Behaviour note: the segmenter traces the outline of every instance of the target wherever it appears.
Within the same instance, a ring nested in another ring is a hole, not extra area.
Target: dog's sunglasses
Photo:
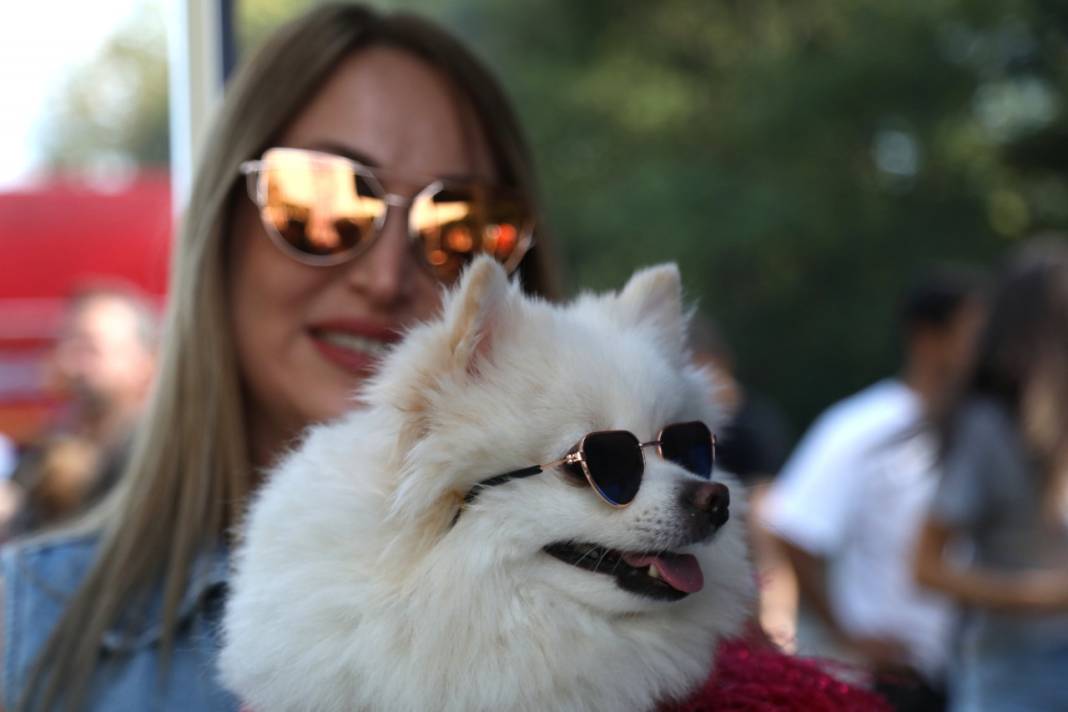
[[[451,282],[476,255],[486,253],[497,259],[511,273],[532,244],[533,221],[530,208],[517,194],[481,181],[431,180],[411,198],[387,192],[379,178],[386,171],[372,169],[347,157],[311,150],[279,147],[268,149],[259,160],[245,161],[239,169],[247,178],[247,189],[258,210],[266,231],[281,250],[302,263],[318,266],[336,265],[358,257],[370,247],[381,230],[391,207],[407,209],[408,233],[422,261],[440,281]]]
[[[710,478],[715,458],[715,437],[703,422],[695,421],[668,425],[661,430],[656,440],[643,443],[629,431],[598,431],[587,434],[563,457],[555,461],[497,475],[474,485],[464,498],[465,505],[473,501],[482,490],[516,479],[532,476],[559,466],[569,479],[578,484],[588,484],[603,501],[616,508],[626,507],[634,500],[640,487],[645,467],[644,449],[655,446],[660,456],[705,479]]]

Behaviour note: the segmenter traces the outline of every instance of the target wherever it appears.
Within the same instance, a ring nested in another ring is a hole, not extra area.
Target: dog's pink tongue
[[[629,565],[640,569],[651,565],[655,567],[662,579],[674,588],[685,593],[693,593],[699,591],[703,588],[703,573],[698,562],[694,556],[687,554],[682,555],[674,554],[669,557],[635,554],[623,554],[623,560]]]

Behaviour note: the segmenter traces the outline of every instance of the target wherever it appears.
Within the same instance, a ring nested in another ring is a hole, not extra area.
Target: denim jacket
[[[179,608],[179,619],[166,677],[160,676],[163,608],[162,585],[128,607],[104,636],[94,677],[82,708],[86,710],[126,710],[232,712],[240,707],[235,698],[220,687],[213,666],[219,646],[219,633],[228,567],[225,549],[202,553],[195,562],[190,582]],[[0,634],[0,706],[13,712],[34,660],[92,563],[98,542],[96,535],[70,534],[31,539],[6,547],[0,555],[0,597],[2,601],[2,630]]]

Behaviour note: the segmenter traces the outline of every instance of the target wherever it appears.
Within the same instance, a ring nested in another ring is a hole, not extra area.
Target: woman
[[[1053,239],[1028,245],[1010,264],[997,291],[970,388],[951,417],[943,464],[944,472],[919,542],[916,563],[919,581],[951,596],[969,610],[963,633],[959,660],[951,682],[951,706],[953,710],[983,711],[1068,709],[1068,688],[1061,677],[1068,668],[1068,271],[1068,242]],[[959,540],[969,543],[974,554],[966,567],[943,555],[948,545]]]
[[[528,291],[552,296],[545,239],[528,245],[537,210],[529,154],[511,109],[491,75],[456,41],[429,23],[406,15],[381,16],[357,5],[322,6],[278,32],[233,80],[207,147],[177,244],[161,372],[123,480],[113,497],[75,528],[17,546],[3,555],[3,708],[236,709],[236,703],[214,683],[215,630],[225,585],[227,540],[259,475],[310,424],[341,415],[378,355],[408,325],[435,312],[441,289],[474,253],[486,250],[516,269]]]

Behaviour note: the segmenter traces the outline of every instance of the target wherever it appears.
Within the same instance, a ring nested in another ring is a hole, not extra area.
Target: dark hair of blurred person
[[[507,190],[522,201],[537,227],[534,243],[516,269],[528,291],[552,298],[555,278],[535,189],[532,162],[515,114],[495,78],[465,47],[435,24],[408,14],[381,14],[357,4],[330,3],[318,6],[276,32],[232,78],[205,146],[175,248],[159,378],[118,488],[64,537],[4,554],[4,573],[6,594],[23,593],[25,579],[47,569],[64,590],[65,603],[57,604],[40,591],[25,605],[34,607],[37,629],[24,622],[20,631],[33,638],[3,652],[21,689],[4,689],[6,704],[45,709],[77,705],[97,709],[233,709],[237,702],[220,688],[213,674],[214,641],[228,569],[227,533],[234,530],[259,477],[308,425],[342,415],[369,371],[374,356],[414,321],[430,317],[439,306],[442,284],[418,250],[406,213],[393,205],[445,176],[459,176]],[[243,169],[280,146],[340,167],[361,165],[379,173],[392,193],[386,217],[360,253],[327,267],[300,258],[301,245],[279,243],[290,238],[270,232],[263,200],[272,198],[269,190],[250,191]]]
[[[717,464],[749,484],[774,477],[789,453],[791,439],[790,426],[781,408],[770,399],[745,387],[737,373],[734,353],[717,324],[709,318],[698,315],[690,321],[690,346],[696,360],[713,371],[717,385],[716,399],[728,412],[727,422],[717,434],[716,451]]]
[[[64,520],[98,501],[114,484],[126,452],[127,441],[139,417],[155,373],[157,345],[157,317],[151,305],[133,286],[117,283],[99,283],[82,287],[69,299],[48,365],[47,388],[65,402],[61,415],[21,457],[11,482],[21,492],[21,504],[7,528],[7,536],[19,536]]]
[[[903,379],[923,398],[928,416],[937,419],[958,392],[970,370],[975,351],[976,338],[985,317],[985,282],[982,275],[971,269],[955,266],[942,265],[922,270],[914,276],[900,299],[899,321],[905,353]]]
[[[952,706],[954,710],[1068,709],[1068,689],[1062,677],[1068,666],[1068,239],[1052,236],[1034,240],[1013,253],[1000,279],[971,379],[944,417],[942,461],[944,473],[918,543],[915,570],[919,581],[953,598],[969,610],[962,632],[964,642],[952,684]],[[971,561],[963,562],[949,555],[952,545],[963,543],[972,550]]]

